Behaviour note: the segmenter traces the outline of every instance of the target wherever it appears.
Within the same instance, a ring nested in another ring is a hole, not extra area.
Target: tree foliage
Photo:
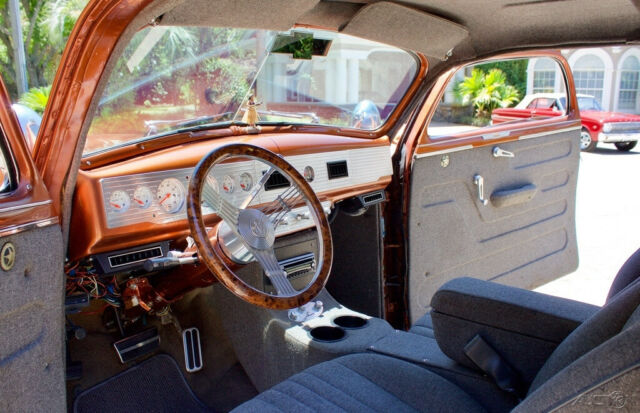
[[[51,85],[47,86],[37,87],[30,89],[21,96],[19,102],[20,103],[30,108],[38,113],[42,115],[48,101],[49,96],[51,89]]]
[[[25,46],[27,78],[30,87],[38,87],[49,86],[52,82],[67,40],[76,21],[88,0],[20,0],[20,4],[23,36]],[[13,98],[17,98],[17,91],[14,64],[15,60],[13,44],[15,37],[11,31],[8,0],[0,0],[0,72]]]
[[[457,96],[461,99],[463,104],[473,104],[475,111],[475,116],[481,121],[486,121],[490,119],[492,111],[499,107],[507,107],[518,101],[519,97],[519,91],[513,86],[508,83],[506,75],[499,69],[495,68],[485,72],[481,69],[477,67],[472,70],[471,76],[467,77],[457,85],[454,90]]]
[[[491,69],[500,69],[506,76],[507,83],[515,87],[518,91],[521,97],[526,95],[527,83],[527,67],[530,59],[514,59],[510,60],[504,60],[478,65],[476,67],[488,73]]]

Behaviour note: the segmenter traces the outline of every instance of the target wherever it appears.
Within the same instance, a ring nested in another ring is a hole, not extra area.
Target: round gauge
[[[235,188],[235,183],[232,177],[228,175],[225,175],[223,179],[223,183],[222,187],[224,191],[224,192],[229,193],[233,193],[233,192]]]
[[[115,190],[111,195],[109,199],[109,204],[112,209],[113,210],[120,213],[125,212],[130,206],[131,201],[129,195],[125,191],[119,190]]]
[[[313,181],[315,177],[315,173],[314,169],[310,166],[306,166],[304,169],[303,174],[304,177],[307,182],[311,182]]]
[[[140,186],[135,189],[133,196],[133,200],[138,207],[145,209],[149,207],[152,203],[153,195],[151,189],[145,186]]]
[[[240,186],[243,191],[248,192],[253,186],[253,179],[250,173],[245,172],[241,174],[239,178],[239,182]]]
[[[179,211],[183,205],[185,200],[185,190],[183,185],[177,178],[167,178],[160,183],[157,189],[156,198],[158,203],[163,210],[168,213],[175,213]]]

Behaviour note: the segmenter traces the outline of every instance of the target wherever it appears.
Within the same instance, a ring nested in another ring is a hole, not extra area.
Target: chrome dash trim
[[[468,144],[470,145],[465,145],[458,147],[452,148],[436,151],[419,154],[415,154],[414,156],[417,160],[418,159],[426,157],[434,156],[456,152],[471,149],[473,148],[473,145]]]
[[[523,140],[535,138],[545,136],[552,135],[579,130],[583,127],[580,126],[576,126],[572,127],[561,129],[544,132],[522,135],[517,139],[519,140]]]
[[[33,208],[39,206],[50,204],[52,203],[52,200],[48,200],[42,201],[26,204],[13,206],[4,208],[0,207],[0,214],[6,212],[16,211],[19,210]]]
[[[16,234],[34,229],[47,227],[49,226],[58,224],[59,221],[57,217],[48,218],[40,220],[18,225],[8,227],[0,229],[0,237],[4,237]]]

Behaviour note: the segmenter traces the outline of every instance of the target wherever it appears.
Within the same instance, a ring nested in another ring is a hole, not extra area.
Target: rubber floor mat
[[[81,393],[74,402],[74,412],[78,413],[123,412],[143,412],[148,413],[155,412],[206,412],[210,411],[193,393],[187,384],[174,359],[167,355],[162,354],[153,357]]]

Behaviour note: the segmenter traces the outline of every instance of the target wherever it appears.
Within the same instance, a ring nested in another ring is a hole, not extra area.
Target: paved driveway
[[[580,169],[578,179],[576,215],[578,244],[580,264],[577,271],[540,287],[536,291],[601,305],[604,303],[609,287],[619,268],[633,252],[640,248],[640,146],[627,153],[617,151],[613,145],[604,144],[591,153],[581,153]]]

